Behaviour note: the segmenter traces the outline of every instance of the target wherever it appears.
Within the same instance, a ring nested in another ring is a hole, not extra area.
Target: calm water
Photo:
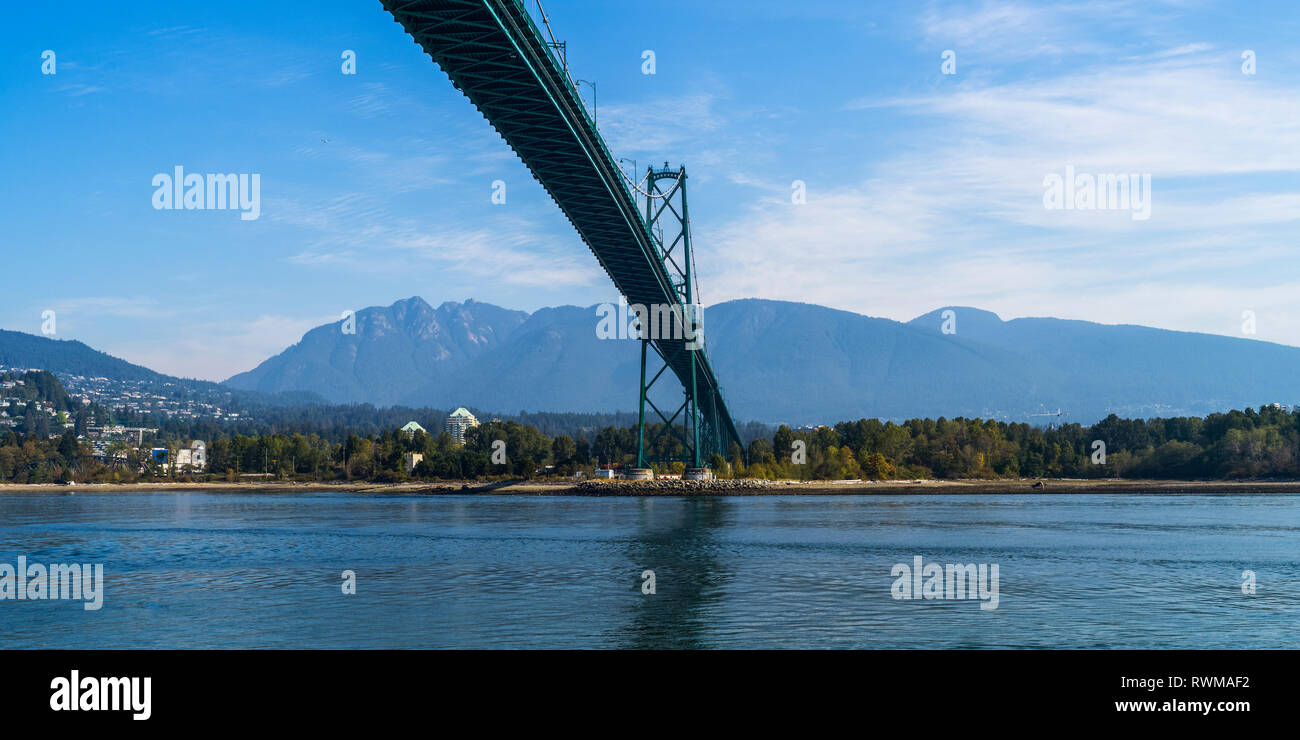
[[[955,647],[1196,648],[1300,647],[1300,495],[914,496],[603,499],[472,496],[255,495],[208,493],[78,494],[0,495],[0,562],[104,563],[104,608],[88,613],[76,602],[0,601],[0,647],[184,648],[304,647],[359,648],[537,647],[728,648],[732,647],[921,648]],[[977,601],[898,601],[891,598],[891,567],[919,556],[940,563],[997,563],[1001,601],[996,610],[981,610]],[[357,573],[357,594],[343,596],[341,571]],[[1243,595],[1241,573],[1257,573],[1258,593]],[[654,569],[657,594],[642,594],[641,573]]]

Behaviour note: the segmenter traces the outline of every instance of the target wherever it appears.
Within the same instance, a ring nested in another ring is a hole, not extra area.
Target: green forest
[[[785,426],[708,461],[719,477],[824,480],[844,479],[1007,478],[1034,477],[1188,479],[1300,479],[1300,414],[1270,406],[1207,416],[1129,420],[1111,416],[1092,426],[1073,424],[1050,428],[978,419],[913,419],[900,424],[867,419],[795,431]],[[240,434],[213,427],[207,442],[208,470],[164,470],[147,452],[117,441],[98,459],[75,427],[49,439],[34,430],[10,429],[0,432],[0,480],[16,483],[65,482],[129,482],[170,479],[238,481],[251,475],[279,480],[330,481],[481,480],[570,476],[603,465],[634,465],[637,435],[633,426],[607,426],[591,436],[546,435],[535,427],[512,421],[492,421],[468,431],[464,445],[456,445],[448,434],[404,433],[394,428],[368,435],[349,434],[337,443],[317,434],[288,433]],[[649,454],[656,456],[681,455],[682,447],[673,434],[663,434]],[[424,456],[408,475],[402,461],[407,452]],[[185,447],[184,437],[144,443],[173,448]],[[504,441],[504,463],[492,460],[496,441]],[[677,463],[657,466],[662,473],[683,468]],[[54,389],[42,388],[35,392],[57,399]]]

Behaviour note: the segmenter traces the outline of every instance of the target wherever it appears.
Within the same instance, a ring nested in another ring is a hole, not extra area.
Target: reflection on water
[[[14,564],[19,554],[41,563],[104,563],[104,609],[87,613],[78,603],[0,600],[0,647],[351,647],[355,648],[536,647],[724,648],[743,647],[854,647],[1279,648],[1300,646],[1300,495],[789,496],[718,498],[602,498],[475,496],[367,496],[350,494],[80,493],[0,495],[0,563]],[[896,601],[890,597],[891,567],[918,555],[937,563],[998,563],[1001,572],[999,609],[980,610],[976,601]],[[346,597],[340,589],[344,569],[357,572],[357,594]],[[1258,574],[1257,594],[1242,594],[1241,573],[1248,569]],[[656,594],[642,594],[641,573],[655,571]]]
[[[642,498],[637,500],[636,533],[629,541],[628,558],[632,563],[642,563],[655,574],[656,585],[655,594],[644,594],[639,581],[636,588],[640,597],[636,602],[631,627],[622,632],[620,647],[652,649],[670,647],[697,649],[709,647],[707,617],[710,606],[719,602],[730,573],[726,559],[718,557],[717,532],[726,526],[735,498],[711,498],[673,499]]]

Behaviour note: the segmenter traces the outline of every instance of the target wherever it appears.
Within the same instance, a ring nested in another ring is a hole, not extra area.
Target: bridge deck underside
[[[648,230],[615,162],[564,72],[555,62],[527,11],[515,0],[382,0],[385,7],[496,129],[552,197],[629,303],[649,306],[680,304],[668,273],[657,256]],[[708,426],[723,430],[723,449],[736,438],[735,428],[705,353],[688,350],[684,339],[661,338],[654,341],[665,361],[686,388],[691,388],[691,354],[698,355],[694,381],[698,390],[697,405]]]

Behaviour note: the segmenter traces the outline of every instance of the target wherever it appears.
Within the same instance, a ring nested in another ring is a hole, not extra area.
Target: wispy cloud
[[[167,337],[167,341],[160,342],[155,338],[142,337],[112,344],[110,351],[156,370],[181,377],[192,377],[219,381],[251,368],[295,343],[310,329],[340,319],[338,315],[299,316],[280,314],[262,314],[246,319],[234,318],[226,319],[218,312],[205,314],[202,321],[189,324],[191,330]],[[221,352],[215,356],[210,349],[215,346],[221,348]]]
[[[1187,0],[1093,0],[1069,3],[1035,3],[998,0],[976,0],[972,2],[932,4],[919,17],[920,38],[928,43],[958,50],[959,59],[969,59],[981,64],[1025,61],[1031,59],[1054,61],[1068,56],[1074,60],[1113,51],[1119,37],[1129,43],[1159,36],[1167,24],[1191,5]],[[1123,34],[1107,33],[1122,28]]]
[[[715,300],[753,295],[821,302],[849,310],[904,319],[945,304],[979,305],[1010,315],[1051,315],[1153,324],[1178,329],[1234,333],[1242,310],[1253,309],[1272,317],[1259,336],[1300,345],[1300,323],[1285,317],[1285,298],[1300,280],[1300,271],[1288,257],[1300,211],[1300,180],[1288,177],[1300,171],[1300,95],[1294,84],[1242,76],[1236,56],[1194,43],[1173,53],[1044,78],[996,83],[964,81],[943,92],[885,100],[858,99],[849,108],[871,112],[883,107],[908,113],[921,124],[895,156],[880,163],[871,179],[856,185],[810,182],[807,204],[793,205],[788,193],[758,200],[743,217],[709,235],[717,249],[700,253]],[[1151,219],[1135,223],[1128,212],[1045,210],[1043,177],[1064,172],[1067,164],[1084,173],[1150,173],[1154,189]],[[1046,22],[1035,14],[990,6],[969,33]]]
[[[161,319],[175,315],[179,309],[173,306],[163,306],[155,299],[147,297],[81,296],[55,299],[49,302],[48,308],[68,317],[90,314],[97,316]]]
[[[562,243],[548,236],[537,236],[543,231],[526,221],[502,219],[492,228],[422,227],[402,219],[390,225],[372,223],[355,235],[336,234],[288,258],[294,264],[358,272],[398,275],[436,273],[462,281],[491,281],[524,287],[587,286],[598,280],[599,270],[585,254],[576,254],[574,240]]]
[[[686,141],[702,135],[716,135],[727,120],[717,109],[718,98],[711,94],[692,94],[683,96],[630,103],[607,104],[599,108],[599,119],[601,132],[612,151],[622,154],[667,156],[668,152],[679,151]]]
[[[77,97],[104,92],[108,89],[101,86],[76,83],[59,85],[59,91],[71,97]]]

